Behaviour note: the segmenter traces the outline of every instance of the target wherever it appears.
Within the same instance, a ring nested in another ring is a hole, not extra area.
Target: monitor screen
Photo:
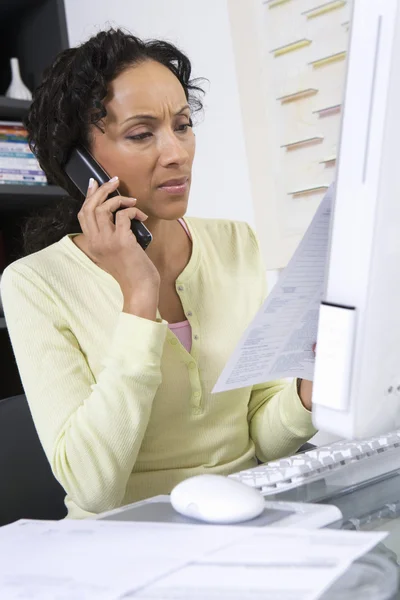
[[[343,107],[337,173],[332,214],[325,292],[320,312],[313,394],[313,421],[318,429],[349,438],[362,438],[400,428],[400,163],[399,159],[400,125],[400,0],[381,0],[367,3],[363,0],[354,0]]]

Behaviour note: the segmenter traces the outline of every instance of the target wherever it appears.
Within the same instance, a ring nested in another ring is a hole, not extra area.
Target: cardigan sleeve
[[[1,280],[1,292],[7,326],[21,379],[37,431],[55,476],[74,502],[85,511],[97,513],[120,506],[149,421],[154,397],[162,379],[161,360],[167,325],[166,321],[157,322],[120,312],[107,352],[102,361],[102,370],[96,381],[80,346],[47,283],[28,266],[20,263],[7,266]]]
[[[267,462],[281,457],[290,455],[296,452],[300,446],[313,436],[316,432],[311,419],[311,412],[304,407],[297,393],[295,380],[289,383],[283,380],[277,380],[264,384],[260,384],[253,386],[249,403],[248,416],[250,435],[255,445],[257,458],[263,462]]]

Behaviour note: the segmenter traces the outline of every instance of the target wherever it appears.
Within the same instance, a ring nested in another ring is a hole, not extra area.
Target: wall
[[[194,168],[192,189],[188,214],[203,217],[226,218],[244,220],[255,226],[245,146],[227,4],[226,0],[210,0],[203,2],[188,0],[65,0],[68,33],[71,47],[85,40],[92,34],[108,25],[121,26],[144,38],[159,37],[176,43],[191,58],[194,77],[202,76],[208,79],[204,118],[196,127],[197,151]]]
[[[328,2],[313,0],[228,0],[239,87],[245,138],[252,188],[254,210],[267,268],[274,269],[285,266],[299,243],[321,200],[327,187],[335,178],[336,150],[341,120],[341,105],[345,81],[349,21],[351,13],[352,0],[336,0]]]

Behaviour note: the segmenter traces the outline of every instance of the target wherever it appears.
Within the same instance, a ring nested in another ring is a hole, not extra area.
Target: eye
[[[177,131],[187,132],[185,131],[189,130],[187,129],[193,127],[193,123],[191,119],[190,118],[188,123],[183,123],[179,125],[178,124]]]
[[[136,141],[140,141],[145,139],[153,135],[151,132],[145,132],[135,135],[127,136],[126,139],[134,140]]]

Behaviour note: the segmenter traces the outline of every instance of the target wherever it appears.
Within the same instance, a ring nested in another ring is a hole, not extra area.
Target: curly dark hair
[[[193,114],[201,110],[203,106],[199,96],[205,92],[199,85],[200,79],[191,80],[191,64],[187,56],[172,44],[161,40],[144,41],[121,29],[111,28],[100,32],[78,47],[67,49],[58,55],[52,65],[45,70],[42,83],[35,90],[29,113],[25,121],[30,148],[37,158],[49,181],[64,188],[70,196],[62,198],[55,206],[27,219],[22,232],[24,254],[30,254],[58,241],[69,233],[80,233],[81,229],[77,216],[84,198],[64,173],[63,166],[73,146],[78,143],[90,147],[90,126],[99,123],[107,114],[103,102],[108,92],[108,85],[127,67],[149,60],[154,60],[164,65],[177,77],[183,88]]]

